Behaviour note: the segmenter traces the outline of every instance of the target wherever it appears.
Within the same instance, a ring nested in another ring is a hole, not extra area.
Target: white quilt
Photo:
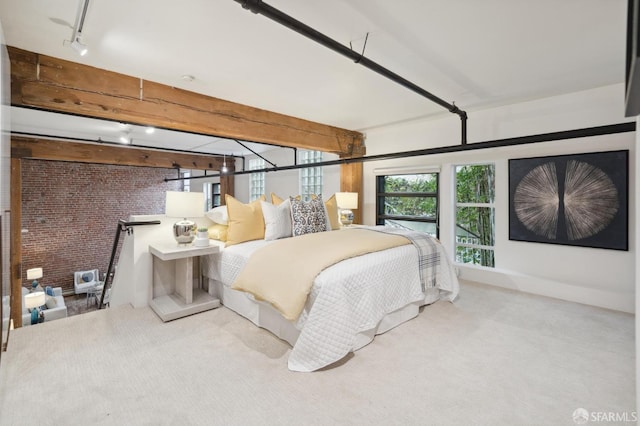
[[[425,298],[421,285],[418,268],[418,255],[414,246],[411,244],[346,260],[326,269],[317,276],[305,307],[295,325],[301,331],[288,360],[289,369],[296,371],[313,371],[338,361],[354,349],[357,334],[375,328],[384,316],[412,303],[421,303]],[[206,266],[205,275],[230,286],[253,251],[270,242],[259,240],[225,248],[220,254],[210,256]],[[443,299],[452,301],[457,296],[459,289],[458,281],[441,246],[438,244],[443,264],[436,279]]]

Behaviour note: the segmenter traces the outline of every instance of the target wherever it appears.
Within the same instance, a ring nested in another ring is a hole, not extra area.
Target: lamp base
[[[340,222],[344,228],[352,225],[354,217],[352,210],[348,209],[342,209],[340,212]]]
[[[174,237],[178,244],[188,244],[192,243],[195,238],[196,234],[196,223],[185,218],[173,224],[173,229]]]

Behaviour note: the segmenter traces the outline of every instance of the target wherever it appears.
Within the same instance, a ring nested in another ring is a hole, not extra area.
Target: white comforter
[[[415,247],[411,244],[346,260],[326,269],[317,276],[305,308],[295,324],[301,331],[288,360],[289,369],[296,371],[314,371],[339,360],[356,348],[356,337],[359,333],[376,328],[381,319],[388,314],[413,303],[420,304],[426,297],[422,291],[417,264],[418,256]],[[211,256],[204,274],[230,287],[251,253],[268,242],[259,240],[225,248],[220,254]],[[440,244],[442,264],[436,285],[440,289],[441,298],[452,301],[457,296],[459,289],[458,281]]]

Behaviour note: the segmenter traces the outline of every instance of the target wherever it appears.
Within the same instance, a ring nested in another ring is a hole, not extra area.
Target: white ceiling
[[[0,0],[0,17],[7,45],[16,47],[154,81],[200,93],[348,129],[364,131],[373,127],[425,117],[450,114],[443,108],[336,53],[260,15],[253,14],[233,0],[128,0],[90,1],[83,29],[83,40],[91,50],[82,58],[63,42],[70,39],[81,0]],[[627,0],[322,0],[268,0],[268,4],[359,52],[368,33],[365,56],[434,94],[469,112],[486,107],[545,97],[623,82]],[[209,137],[197,138],[185,146],[188,136],[180,135],[180,147],[200,145],[201,152],[240,153],[236,143]],[[32,118],[32,111],[12,113],[13,128],[62,126],[66,119]],[[139,136],[137,143],[173,145],[175,135],[158,142]],[[91,135],[95,133],[103,123],[95,122],[82,129]],[[183,80],[183,74],[195,77],[193,81]]]

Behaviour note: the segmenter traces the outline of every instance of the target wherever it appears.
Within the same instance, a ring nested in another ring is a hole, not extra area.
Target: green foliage
[[[433,219],[437,218],[437,203],[438,177],[436,173],[430,174],[387,176],[384,179],[384,188],[380,188],[382,192],[397,194],[411,194],[420,193],[420,196],[389,196],[385,197],[385,214],[392,215],[421,216],[426,216]],[[425,193],[430,195],[424,197]]]
[[[493,203],[495,199],[495,165],[466,165],[456,167],[456,191],[457,203]],[[456,237],[458,243],[467,243],[488,246],[494,246],[494,208],[478,206],[468,206],[456,208],[456,222],[457,226]],[[456,252],[457,262],[477,264],[484,266],[495,267],[494,251],[490,250],[457,246]]]

